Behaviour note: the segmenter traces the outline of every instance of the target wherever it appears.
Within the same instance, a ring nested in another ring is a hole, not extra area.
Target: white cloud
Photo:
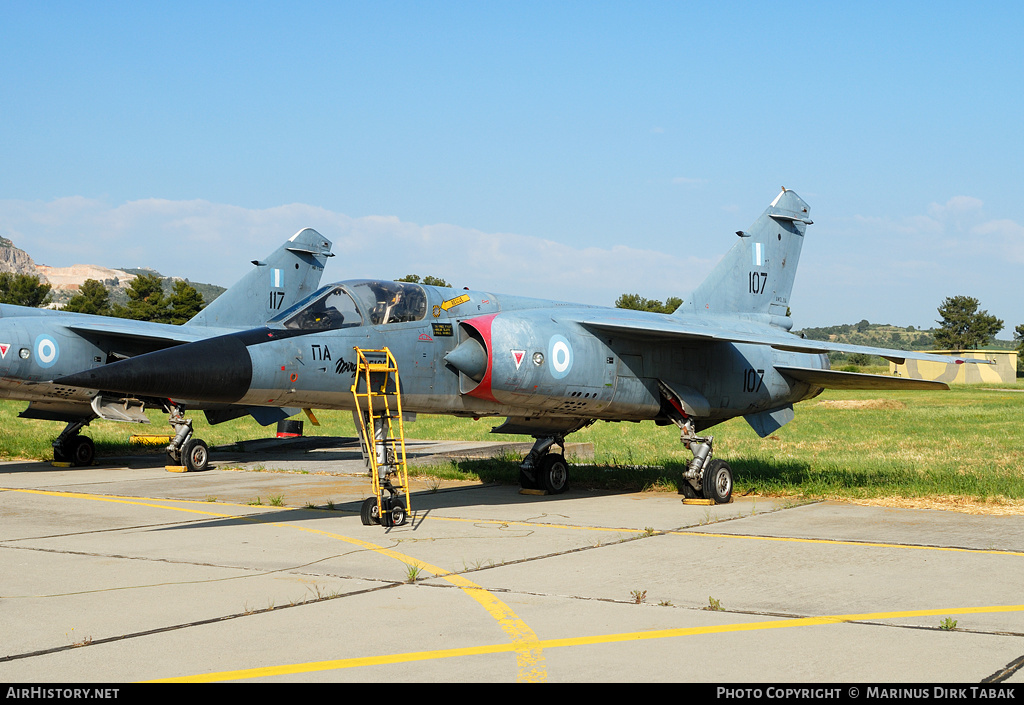
[[[45,202],[0,201],[0,235],[7,237],[42,265],[94,264],[111,267],[152,267],[165,274],[228,286],[248,271],[250,260],[264,257],[302,227],[313,227],[334,243],[334,254],[323,276],[326,281],[365,277],[394,278],[413,273],[443,277],[454,285],[487,291],[608,305],[623,293],[638,293],[649,298],[684,296],[710,272],[714,260],[623,245],[610,248],[580,247],[522,234],[490,233],[449,224],[418,225],[390,216],[355,217],[304,204],[291,204],[265,209],[251,209],[199,200],[142,199],[113,206],[97,200],[74,197]]]
[[[929,207],[928,211],[930,215],[938,219],[943,220],[965,216],[980,211],[983,206],[983,202],[979,199],[968,196],[953,196],[945,205],[940,205],[936,203],[932,203]]]

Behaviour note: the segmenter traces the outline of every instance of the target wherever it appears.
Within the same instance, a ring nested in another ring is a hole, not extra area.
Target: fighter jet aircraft
[[[28,408],[19,415],[24,418],[65,421],[68,425],[53,443],[54,459],[78,465],[90,465],[95,454],[92,440],[78,433],[95,418],[148,424],[143,403],[120,395],[98,394],[52,382],[55,378],[88,370],[143,354],[259,326],[317,289],[332,243],[314,230],[306,228],[295,234],[264,261],[253,261],[254,269],[182,326],[0,304],[0,398],[30,401]],[[167,451],[173,461],[185,460],[193,469],[207,465],[207,448],[199,441],[186,445],[192,430],[177,404],[169,399],[150,400],[150,405],[167,410],[177,431]],[[251,414],[264,426],[299,412],[295,409],[201,404],[212,422]]]
[[[559,494],[568,488],[569,469],[564,458],[564,437],[597,421],[652,421],[675,425],[694,456],[685,475],[684,491],[727,503],[734,483],[729,463],[712,457],[713,437],[698,434],[725,420],[741,415],[763,438],[794,418],[794,403],[814,397],[826,389],[948,389],[943,383],[830,370],[827,351],[860,352],[900,361],[908,358],[962,363],[950,357],[807,340],[791,333],[790,294],[809,219],[809,207],[795,192],[784,189],[748,230],[736,232],[739,238],[710,275],[673,315],[582,305],[373,279],[349,281],[328,285],[260,327],[154,352],[57,379],[56,386],[83,388],[100,397],[121,394],[248,407],[355,409],[352,383],[356,368],[356,350],[388,348],[399,366],[403,411],[471,417],[508,417],[494,432],[533,435],[537,441],[522,465],[521,482]]]

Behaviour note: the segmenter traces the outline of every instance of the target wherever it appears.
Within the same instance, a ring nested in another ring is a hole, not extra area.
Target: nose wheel
[[[360,516],[362,524],[367,526],[377,524],[388,528],[405,524],[408,515],[404,500],[392,494],[384,498],[372,497],[367,497],[361,505]]]

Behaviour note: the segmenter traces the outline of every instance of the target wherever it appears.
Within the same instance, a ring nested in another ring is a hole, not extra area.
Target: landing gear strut
[[[683,488],[684,495],[696,497],[698,492],[706,499],[710,499],[719,504],[730,502],[733,485],[733,477],[731,467],[724,460],[712,459],[713,436],[701,437],[696,435],[692,419],[687,418],[680,424],[681,432],[680,441],[690,449],[694,456],[683,476],[686,483]]]
[[[565,492],[569,486],[568,466],[564,456],[565,445],[563,436],[537,438],[533,447],[520,466],[520,486],[525,489],[542,489],[551,494],[560,494]],[[553,453],[549,451],[553,445],[558,445],[561,449],[562,453]]]
[[[78,435],[82,428],[88,425],[90,420],[69,422],[59,436],[52,442],[54,462],[68,462],[75,466],[87,466],[92,464],[95,456],[95,449],[93,441],[87,437]]]
[[[176,465],[183,465],[190,471],[199,471],[207,469],[209,460],[209,451],[206,443],[200,439],[194,437],[192,427],[192,420],[184,418],[184,411],[179,405],[171,405],[169,409],[169,422],[174,428],[176,432],[166,449],[170,461]]]

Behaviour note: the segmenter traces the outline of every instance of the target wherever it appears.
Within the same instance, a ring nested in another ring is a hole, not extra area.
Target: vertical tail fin
[[[314,291],[318,288],[327,257],[331,257],[332,243],[313,229],[307,228],[298,232],[263,261],[252,261],[257,266],[184,325],[250,328],[262,325],[280,312]]]
[[[788,329],[793,323],[786,315],[806,228],[812,222],[809,218],[809,207],[795,192],[784,189],[747,231],[737,232],[740,238],[727,253],[707,278],[677,310],[675,314],[730,314],[765,320]]]

